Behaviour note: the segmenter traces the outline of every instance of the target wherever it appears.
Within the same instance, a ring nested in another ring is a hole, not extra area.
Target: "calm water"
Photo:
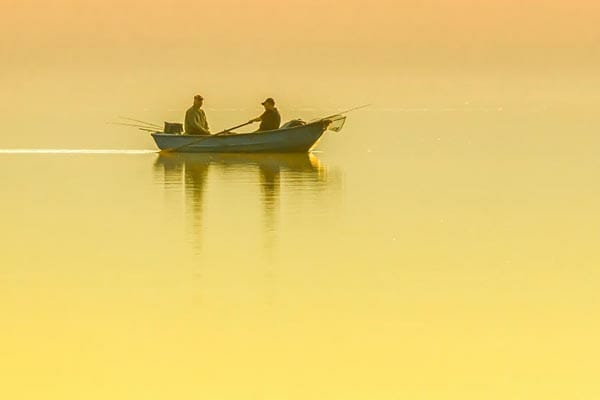
[[[0,151],[2,246],[0,254],[0,391],[12,399],[451,399],[568,399],[600,397],[596,376],[600,330],[598,322],[600,197],[597,118],[592,110],[574,106],[465,105],[430,107],[374,107],[351,115],[342,134],[330,133],[311,155],[157,155],[145,136],[127,151],[53,151]],[[136,134],[103,125],[102,132],[112,138]]]

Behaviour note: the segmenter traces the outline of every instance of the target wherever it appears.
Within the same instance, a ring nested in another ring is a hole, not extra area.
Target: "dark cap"
[[[265,105],[266,103],[270,103],[270,104],[274,105],[275,103],[274,99],[269,97],[270,98],[265,99],[265,101],[260,104]]]
[[[194,100],[203,100],[203,97],[200,95],[195,95],[194,98]]]

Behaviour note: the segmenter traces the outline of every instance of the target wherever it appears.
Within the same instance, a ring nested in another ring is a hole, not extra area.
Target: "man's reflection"
[[[269,238],[274,231],[277,223],[276,218],[276,214],[279,209],[280,183],[280,165],[264,165],[259,165],[259,171],[261,188],[265,230]]]
[[[321,162],[312,154],[212,154],[168,153],[159,155],[155,163],[156,178],[160,179],[161,171],[163,183],[168,192],[182,185],[185,192],[186,205],[193,216],[196,240],[200,241],[200,236],[203,230],[203,212],[207,185],[211,175],[209,171],[214,170],[219,171],[219,176],[239,173],[240,169],[258,172],[258,182],[261,188],[264,230],[267,247],[272,247],[276,235],[280,203],[282,181],[292,190],[296,191],[305,189],[314,191],[327,185],[327,175]]]

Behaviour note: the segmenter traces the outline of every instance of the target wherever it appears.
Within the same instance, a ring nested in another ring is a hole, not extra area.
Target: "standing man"
[[[186,111],[184,124],[185,134],[192,135],[210,135],[210,130],[206,118],[205,112],[201,108],[203,104],[203,97],[200,95],[195,95],[193,105]]]
[[[264,106],[265,110],[260,116],[249,121],[251,123],[260,121],[261,123],[258,131],[265,131],[278,129],[281,121],[281,117],[278,110],[275,106],[275,102],[273,98],[267,98],[264,102],[260,103]]]

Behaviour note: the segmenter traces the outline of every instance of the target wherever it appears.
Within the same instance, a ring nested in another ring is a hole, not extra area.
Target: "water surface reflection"
[[[195,241],[199,246],[207,230],[207,196],[217,200],[216,205],[210,209],[218,216],[227,216],[238,215],[242,224],[243,214],[253,215],[253,199],[259,199],[261,224],[266,247],[272,247],[275,243],[282,213],[314,212],[313,204],[302,202],[305,206],[298,209],[298,204],[294,205],[303,196],[313,200],[320,196],[329,196],[339,192],[341,185],[341,175],[340,171],[330,172],[326,165],[313,154],[159,154],[154,165],[155,179],[164,185],[164,189],[170,193],[183,192],[185,200],[186,217],[191,217]],[[282,198],[287,199],[288,208],[282,210]],[[168,201],[175,200],[170,196]]]

